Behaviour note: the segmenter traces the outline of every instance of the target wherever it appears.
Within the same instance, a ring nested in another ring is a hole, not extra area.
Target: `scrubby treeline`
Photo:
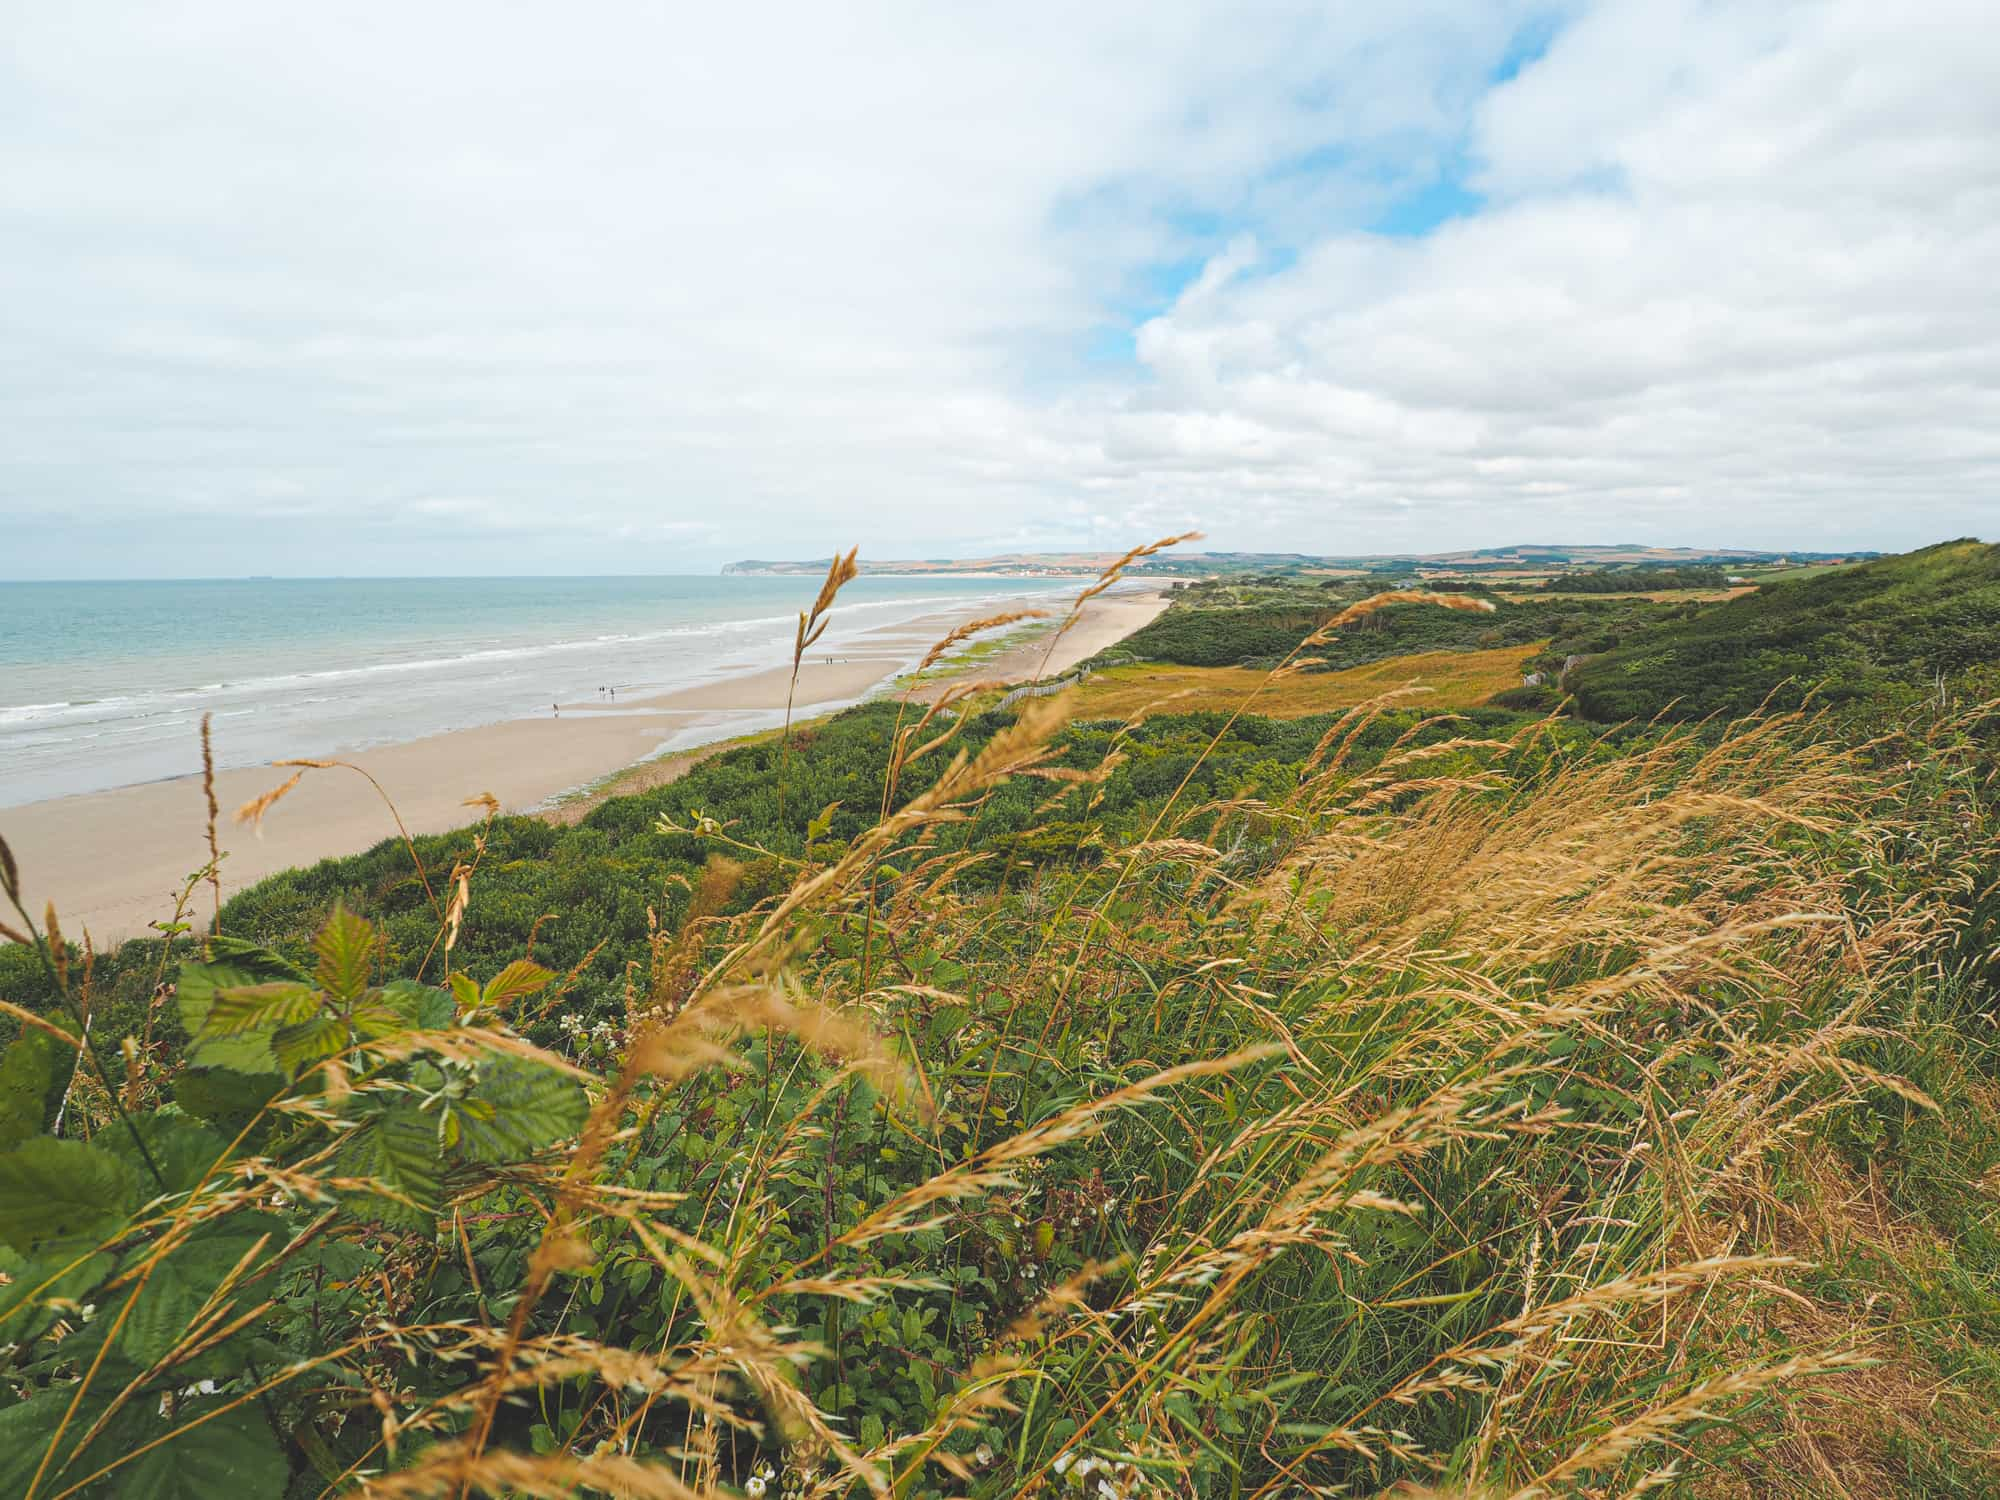
[[[1718,567],[1684,566],[1624,568],[1558,575],[1542,581],[1536,586],[1545,591],[1571,593],[1611,593],[1641,591],[1720,589],[1728,587],[1730,576],[1726,569]]]

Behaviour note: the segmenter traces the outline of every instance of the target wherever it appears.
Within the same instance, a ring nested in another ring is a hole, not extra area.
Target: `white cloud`
[[[1199,520],[1217,545],[1346,550],[1556,537],[1895,545],[1988,528],[2000,442],[2000,38],[1972,5],[1605,4],[1568,18],[1546,53],[1497,89],[1486,83],[1531,11],[1476,3],[1347,8],[1305,3],[523,10],[449,4],[292,9],[213,0],[184,7],[26,13],[0,70],[1,123],[0,506],[28,560],[0,572],[409,570],[412,546],[440,569],[705,567],[735,553],[817,553],[850,536],[878,555],[1131,538]],[[1487,206],[1420,239],[1374,237],[1360,228],[1462,153]],[[1158,267],[1206,258],[1164,311]],[[1134,359],[1092,354],[1125,328]]]
[[[1285,271],[1180,304],[1146,329],[1138,347],[1158,384],[1095,415],[1116,433],[1104,450],[1139,484],[1210,482],[1231,491],[1265,538],[1349,516],[1374,534],[1447,539],[1544,536],[1907,545],[2000,520],[2000,179],[2000,34],[1974,5],[1630,5],[1589,14],[1480,107],[1471,149],[1494,199],[1483,212],[1418,241],[1332,235]],[[1371,515],[1382,500],[1412,501],[1408,523],[1385,529]]]

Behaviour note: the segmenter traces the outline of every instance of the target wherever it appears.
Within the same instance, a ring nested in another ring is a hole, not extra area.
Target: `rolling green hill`
[[[1495,596],[1474,586],[1471,592],[1484,593],[1496,605],[1492,613],[1466,614],[1419,604],[1397,605],[1351,623],[1335,639],[1311,649],[1324,671],[1338,671],[1406,655],[1440,651],[1487,651],[1506,646],[1549,642],[1544,652],[1559,666],[1566,654],[1607,650],[1656,622],[1686,614],[1694,605],[1624,598],[1582,600]],[[1249,588],[1227,583],[1194,586],[1176,594],[1171,608],[1103,655],[1103,661],[1124,660],[1207,667],[1269,665],[1293,652],[1303,639],[1347,605],[1381,587],[1374,580],[1341,580],[1338,588],[1295,583]],[[1436,587],[1459,592],[1462,586],[1454,579]]]
[[[1756,592],[1656,623],[1579,666],[1568,681],[1581,714],[1603,722],[1665,715],[1681,719],[1749,713],[1768,698],[1774,706],[1792,708],[1808,700],[1840,707],[1869,700],[1885,706],[1921,696],[1940,674],[1949,679],[2000,665],[2000,546],[1962,539],[1824,574],[1767,584]]]

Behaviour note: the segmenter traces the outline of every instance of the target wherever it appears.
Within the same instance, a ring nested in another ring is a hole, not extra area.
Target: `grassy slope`
[[[1888,756],[1856,756],[1800,727],[1740,725],[1722,741],[1608,743],[1508,716],[1239,719],[1218,712],[1067,729],[1048,771],[968,786],[963,818],[924,815],[872,846],[894,711],[879,704],[814,726],[794,748],[782,813],[769,743],[728,751],[671,786],[603,803],[572,829],[517,818],[417,844],[433,872],[476,863],[453,964],[485,979],[525,951],[572,974],[554,1018],[528,1029],[596,1069],[615,1069],[660,1002],[683,1018],[705,992],[697,979],[795,888],[813,894],[778,925],[793,990],[895,1038],[938,1110],[900,1109],[773,1029],[720,1028],[735,1060],[683,1080],[643,1079],[623,1137],[580,1191],[601,1210],[526,1336],[586,1341],[583,1370],[631,1368],[628,1349],[690,1362],[761,1345],[718,1319],[739,1309],[832,1351],[800,1357],[799,1387],[865,1447],[929,1433],[891,1460],[914,1494],[1008,1495],[1050,1481],[1059,1452],[1125,1461],[1124,1494],[1280,1495],[1309,1480],[1371,1494],[1401,1479],[1468,1496],[1544,1478],[1549,1494],[1622,1494],[1670,1458],[1683,1470],[1663,1491],[1737,1497],[1995,1493],[2000,1401],[2000,1145],[1990,1013],[2000,845],[1989,725],[1946,723]],[[380,1318],[504,1320],[551,1193],[533,1170],[454,1179],[462,1219],[398,1238],[344,1216],[302,1256],[254,1355],[267,1368]],[[425,973],[439,922],[399,845],[273,879],[230,904],[224,925],[299,956],[336,898],[378,922],[382,973]],[[654,1462],[688,1430],[633,1424],[618,1375],[555,1379],[494,1438],[530,1470],[619,1444]],[[307,1439],[345,1464],[368,1457],[380,1409],[281,1389],[262,1409],[302,1477]],[[876,1305],[774,1287],[864,1216],[916,1203],[938,1224],[811,1261],[818,1273],[943,1282],[884,1288]],[[489,1367],[426,1357],[419,1343],[349,1370],[408,1421]],[[756,1458],[828,1476],[825,1444],[757,1440],[731,1428],[687,1477],[740,1486]],[[106,1040],[142,1013],[158,953],[136,944],[98,962]],[[16,1355],[0,1436],[28,1452],[10,1395],[72,1392],[77,1368],[45,1340]],[[715,1255],[672,1268],[622,1225],[633,1188],[672,1194],[648,1212]],[[1257,1047],[1270,1054],[1157,1087],[1155,1104],[1102,1109],[1151,1073]],[[1408,663],[1281,683],[1280,694],[1391,685]],[[1008,1179],[964,1181],[968,1150],[1026,1141]],[[24,953],[0,948],[0,995],[47,1003]],[[1050,1285],[1077,1280],[1031,1336],[1002,1336]],[[384,1293],[325,1290],[392,1254],[399,1273]],[[1880,1363],[1811,1375],[1785,1362],[1860,1350]],[[931,1443],[972,1463],[963,1482],[909,1457]],[[936,784],[942,754],[902,777],[898,806]],[[133,1092],[176,1088],[168,1051],[152,1057]],[[967,724],[964,744],[993,745],[1006,719]],[[1261,674],[1187,673],[1208,692]],[[214,1365],[157,1376],[166,1389],[220,1373]],[[744,859],[735,875],[702,875],[712,852]],[[1034,1134],[1071,1117],[1092,1139]],[[1668,1443],[1623,1443],[1653,1422]],[[111,1125],[87,1091],[77,1116]]]
[[[1751,713],[1771,693],[1774,706],[1793,707],[1812,693],[1822,703],[1837,705],[1917,699],[1935,672],[1949,676],[2000,662],[2000,546],[1958,541],[1810,577],[1771,582],[1752,594],[1655,626],[1580,667],[1569,682],[1581,711],[1599,721],[1646,719],[1664,713],[1680,719]]]
[[[962,1153],[1162,1068],[1278,1040],[1286,1056],[1176,1090],[1167,1112],[1113,1123],[1089,1147],[1039,1152],[1017,1187],[996,1186],[872,1266],[901,1274],[952,1270],[951,1294],[899,1293],[890,1327],[800,1298],[770,1308],[839,1351],[838,1367],[809,1363],[806,1389],[867,1434],[921,1426],[930,1399],[1051,1281],[1121,1252],[1145,1273],[1112,1272],[1019,1389],[1025,1414],[969,1429],[1009,1456],[976,1493],[1010,1494],[1068,1445],[1285,1488],[1289,1467],[1367,1490],[1427,1467],[1327,1438],[1372,1427],[1387,1400],[1408,1453],[1435,1453],[1458,1478],[1525,1479],[1711,1376],[1740,1383],[1741,1428],[1694,1426],[1683,1440],[1693,1488],[1718,1495],[1978,1494],[2000,1479],[1978,1454],[1994,1383],[1993,1234],[1972,1186],[1997,1168],[1989,1047],[1959,1025],[1977,996],[1943,909],[1909,909],[1898,892],[1946,890],[1994,846],[1976,783],[1940,756],[1919,796],[1839,754],[1755,733],[1724,750],[1552,751],[1538,734],[1383,767],[1407,719],[1364,732],[1374,747],[1317,783],[1283,777],[1330,724],[1246,725],[1204,793],[1263,792],[1269,814],[1205,812],[1199,793],[1157,830],[1153,820],[1219,722],[1191,717],[1131,744],[1096,829],[1159,853],[1072,874],[1070,861],[1024,865],[1006,885],[937,890],[911,859],[882,888],[881,983],[915,986],[906,998],[868,986],[860,886],[817,918],[798,973],[806,992],[861,1007],[908,1044],[945,1110],[930,1124],[867,1112],[867,1148],[844,1147],[825,1073],[788,1051],[775,1095],[757,1048],[736,1074],[662,1096],[714,1142],[609,1163],[608,1183],[693,1195],[671,1227],[715,1244],[747,1297],[818,1242],[824,1171],[847,1216],[910,1191]],[[772,768],[749,746],[648,797],[616,800],[527,853],[501,824],[478,876],[459,959],[482,976],[519,951],[544,871],[605,895],[663,894],[701,855],[648,828],[657,813],[742,807]],[[390,922],[387,956],[409,973],[428,923],[393,847],[270,884],[231,907],[227,922],[296,950],[339,892]],[[885,743],[880,708],[832,720],[796,759],[817,791]],[[671,1337],[627,1292],[554,1306],[549,1334],[589,1329],[618,1343]],[[686,961],[608,922],[597,907],[580,935],[544,927],[541,956],[596,933],[654,994]],[[1690,1273],[1689,1294],[1651,1308],[1637,1291],[1664,1265],[1777,1252],[1819,1268]],[[615,993],[584,984],[571,1000],[612,1030],[604,1052],[587,1024],[569,1040],[584,1061],[613,1064],[630,1023]],[[1759,1391],[1774,1361],[1860,1348],[1886,1364]],[[1494,1350],[1507,1412],[1424,1381]],[[1524,1345],[1506,1320],[1588,1292],[1603,1309]],[[935,832],[993,850],[1038,792]],[[1152,1301],[1157,1333],[1134,1349],[1091,1332],[1117,1306]],[[489,1289],[520,1271],[505,1234],[484,1229],[467,1242]],[[556,1429],[595,1442],[589,1381],[546,1402]],[[412,1287],[443,1317],[467,1297],[447,1259]],[[1853,940],[1757,924],[1796,911],[1839,913]],[[615,1231],[595,1241],[617,1287],[646,1279]],[[800,850],[799,824],[764,815],[735,832]],[[1290,1192],[1320,1205],[1290,1249],[1278,1215]],[[1716,821],[1704,806],[1745,796],[1759,812]],[[1045,816],[1072,820],[1094,793],[1086,784]],[[1121,747],[1082,730],[1080,765]],[[1565,1111],[1560,1130],[1518,1117],[1543,1106]],[[1175,1291],[1219,1275],[1223,1301]],[[419,846],[434,864],[465,846],[438,839]],[[937,1372],[913,1382],[911,1348]]]
[[[1558,663],[1567,654],[1607,650],[1632,633],[1694,611],[1696,603],[1684,599],[1663,603],[1628,597],[1571,599],[1532,595],[1494,595],[1492,614],[1464,614],[1422,605],[1397,606],[1366,617],[1311,654],[1325,661],[1322,670],[1337,671],[1397,657],[1442,651],[1489,651],[1508,646],[1538,646]],[[1296,585],[1260,588],[1221,583],[1183,591],[1167,611],[1105,655],[1109,660],[1130,659],[1187,666],[1269,665],[1293,651],[1303,638],[1348,603],[1376,589],[1368,580],[1342,580],[1340,588],[1324,590]]]
[[[477,896],[456,952],[460,963],[500,965],[533,944],[536,958],[566,970],[579,966],[575,996],[591,1011],[621,1006],[627,963],[645,955],[653,921],[673,926],[687,910],[690,887],[716,843],[686,834],[659,831],[659,821],[687,828],[704,814],[728,821],[730,837],[770,852],[745,858],[742,903],[788,885],[795,860],[807,853],[806,822],[825,808],[834,809],[814,847],[821,853],[843,847],[871,826],[879,807],[896,706],[871,704],[804,727],[794,734],[786,812],[780,813],[778,737],[765,735],[709,758],[673,782],[595,805],[571,827],[520,816],[414,841],[434,886],[457,862],[477,863]],[[1153,806],[1189,776],[1187,798],[1282,797],[1297,783],[1299,764],[1334,720],[1325,714],[1289,722],[1251,716],[1215,740],[1228,712],[1196,713],[1176,704],[1136,731],[1121,733],[1113,716],[1069,729],[1063,763],[1077,769],[1094,766],[1115,747],[1123,758],[1102,785],[1087,818],[1037,816],[1046,788],[1028,780],[995,789],[968,823],[936,831],[940,848],[1001,851],[1020,874],[1097,857],[1103,844],[1139,836]],[[337,900],[381,925],[392,973],[435,973],[437,909],[402,845],[391,839],[364,853],[282,873],[239,893],[223,909],[223,929],[305,958],[313,935]],[[142,1014],[162,964],[157,941],[139,939],[96,960],[102,1010],[116,1027]],[[1451,738],[1454,725],[1417,730],[1414,712],[1385,716],[1359,733],[1351,755],[1365,765],[1408,732],[1425,741]],[[46,1005],[50,992],[29,951],[0,944],[0,997]],[[912,767],[900,783],[905,796],[924,790],[938,771],[935,756]],[[980,743],[1007,720],[981,716],[965,728],[969,743]],[[1520,721],[1504,713],[1479,713],[1474,724],[1489,730]],[[12,1023],[0,1015],[0,1036],[12,1035]],[[966,882],[991,881],[977,867]]]

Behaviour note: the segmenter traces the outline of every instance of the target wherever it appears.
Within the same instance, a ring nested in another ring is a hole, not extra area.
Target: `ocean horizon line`
[[[798,614],[820,585],[809,577],[628,574],[587,576],[43,581],[0,592],[0,806],[151,781],[178,764],[202,714],[228,728],[220,763],[234,766],[405,741],[440,732],[535,716],[615,690],[621,697],[670,691],[773,664],[789,652]],[[993,599],[1050,596],[1073,591],[1068,579],[899,574],[865,577],[844,590],[829,646],[852,646],[873,630]]]

